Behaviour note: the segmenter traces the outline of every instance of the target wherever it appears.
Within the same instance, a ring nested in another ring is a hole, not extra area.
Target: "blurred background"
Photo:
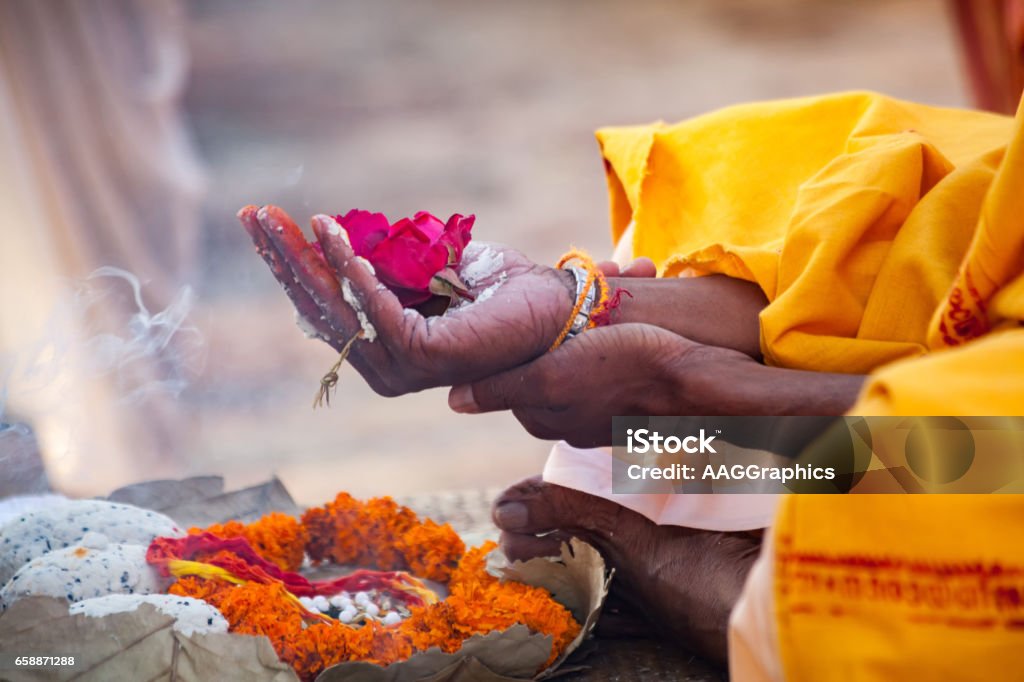
[[[475,238],[514,244],[539,262],[550,263],[572,243],[597,254],[610,253],[604,177],[592,130],[600,126],[681,119],[732,103],[848,89],[870,89],[926,103],[1011,110],[1016,99],[999,95],[1020,80],[1019,64],[1004,43],[1020,38],[1018,3],[927,0],[584,0],[294,1],[0,0],[0,306],[0,495],[52,487],[71,494],[92,496],[143,478],[219,472],[233,488],[278,475],[301,502],[319,502],[343,488],[361,496],[494,487],[540,471],[549,445],[525,434],[510,415],[459,416],[448,411],[443,389],[389,400],[375,396],[349,367],[330,409],[310,409],[319,379],[336,355],[295,328],[291,307],[233,216],[243,204],[279,204],[305,225],[311,215],[365,207],[398,218],[419,211],[476,213]]]

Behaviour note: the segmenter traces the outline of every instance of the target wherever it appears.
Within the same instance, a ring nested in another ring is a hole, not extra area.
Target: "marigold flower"
[[[245,524],[233,520],[222,524],[214,524],[204,529],[194,528],[189,529],[190,535],[206,531],[225,539],[235,537],[244,537],[259,555],[279,566],[282,570],[295,571],[301,567],[303,560],[308,537],[306,528],[296,519],[283,513],[274,512],[266,515],[253,523]]]
[[[581,631],[572,614],[545,589],[500,579],[487,573],[487,556],[497,545],[489,542],[468,551],[450,525],[420,520],[414,512],[385,497],[363,503],[342,492],[331,503],[307,511],[300,522],[277,513],[248,525],[234,521],[209,527],[206,531],[224,539],[242,537],[249,543],[226,543],[216,551],[207,551],[206,561],[240,570],[246,562],[259,562],[258,555],[285,568],[301,561],[301,548],[315,561],[371,564],[378,569],[410,568],[420,576],[448,582],[449,594],[446,600],[412,608],[410,617],[392,627],[373,621],[354,627],[305,610],[285,582],[265,571],[239,585],[228,582],[223,571],[219,578],[181,577],[167,590],[172,594],[200,598],[219,608],[234,633],[267,636],[281,660],[292,666],[302,681],[311,681],[325,668],[345,661],[362,661],[383,666],[409,658],[413,653],[436,647],[448,653],[458,652],[466,638],[522,624],[553,639],[552,653],[543,668],[554,662]],[[303,577],[292,574],[296,586]]]
[[[341,493],[324,507],[307,510],[301,521],[308,537],[307,552],[315,562],[330,559],[337,563],[373,567],[379,570],[410,570],[421,577],[445,582],[465,550],[462,540],[448,524],[438,524],[430,520],[423,521],[409,508],[399,505],[389,497],[374,498],[364,503],[356,500],[346,493]]]

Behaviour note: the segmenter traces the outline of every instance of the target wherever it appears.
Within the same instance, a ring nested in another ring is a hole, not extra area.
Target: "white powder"
[[[367,341],[371,342],[375,339],[377,334],[375,329],[362,309],[351,287],[351,282],[347,279],[341,279],[343,297],[347,304],[353,309],[357,316],[363,333],[363,338]]]
[[[360,256],[356,256],[355,260],[365,267],[370,274],[375,276],[375,269],[371,263],[365,258]]]
[[[351,248],[351,243],[347,231],[343,229],[339,223],[335,218],[328,216],[330,223],[327,228],[328,234],[334,236],[341,237],[347,247]]]
[[[487,300],[492,297],[495,292],[500,288],[507,278],[507,277],[503,272],[500,279],[480,292],[472,303],[480,303]]]
[[[466,299],[460,299],[457,304],[448,308],[445,312],[445,316],[450,312],[455,312],[465,310],[478,303],[482,303],[492,297],[497,290],[502,286],[507,279],[507,275],[503,272],[496,281],[478,293],[473,301]]]
[[[323,337],[317,330],[309,320],[296,311],[295,314],[295,322],[307,339],[322,339]]]
[[[196,633],[227,633],[228,624],[225,618],[216,608],[204,601],[195,598],[164,594],[138,595],[113,594],[89,599],[70,605],[69,615],[81,614],[91,617],[101,617],[112,614],[131,612],[136,610],[140,604],[150,604],[163,614],[176,618],[172,629],[186,636]]]
[[[459,273],[464,282],[471,287],[476,286],[493,275],[500,270],[504,263],[504,257],[503,253],[496,251],[486,244],[470,243],[463,254],[463,259]]]

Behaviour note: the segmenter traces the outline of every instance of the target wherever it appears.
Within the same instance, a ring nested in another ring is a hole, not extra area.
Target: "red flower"
[[[429,213],[419,211],[412,219],[404,218],[391,225],[383,214],[354,209],[344,215],[336,215],[336,220],[347,231],[354,253],[368,260],[376,270],[378,279],[396,294],[403,306],[407,307],[420,304],[437,294],[449,294],[446,285],[458,293],[465,294],[464,287],[451,270],[459,264],[465,247],[471,240],[471,232],[475,217],[453,214],[445,224]]]

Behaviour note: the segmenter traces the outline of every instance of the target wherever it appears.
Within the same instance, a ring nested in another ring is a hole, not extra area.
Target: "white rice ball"
[[[92,617],[101,617],[112,614],[136,611],[139,605],[144,603],[153,605],[160,612],[175,618],[173,629],[186,636],[196,633],[227,633],[228,623],[222,614],[214,607],[206,602],[196,598],[164,594],[137,595],[112,594],[104,596],[91,598],[69,605],[69,614],[82,614]]]
[[[21,514],[0,526],[0,585],[8,582],[22,566],[48,552],[82,544],[82,540],[90,533],[102,534],[110,543],[148,546],[155,536],[181,536],[185,533],[168,517],[160,513],[128,505],[97,500],[69,500]]]
[[[70,547],[46,553],[21,567],[0,590],[0,610],[4,610],[19,599],[30,596],[47,596],[65,599],[71,603],[111,594],[147,594],[163,592],[170,584],[171,580],[160,575],[155,568],[146,562],[146,545],[114,544],[101,549],[92,549],[82,546]]]

